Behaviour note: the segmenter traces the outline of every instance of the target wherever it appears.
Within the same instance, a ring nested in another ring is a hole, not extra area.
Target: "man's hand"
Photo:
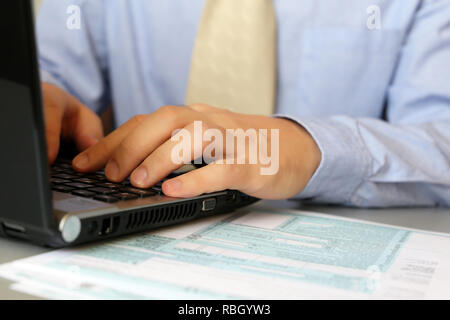
[[[203,133],[207,129],[218,129],[226,137],[226,129],[255,129],[258,133],[258,129],[279,129],[279,169],[274,175],[262,175],[260,169],[265,166],[260,163],[250,165],[248,160],[243,164],[223,164],[216,162],[164,182],[163,191],[166,195],[176,197],[188,197],[228,189],[235,189],[256,197],[267,199],[282,199],[291,197],[303,190],[319,165],[321,158],[320,150],[310,135],[299,125],[289,120],[261,116],[243,115],[204,105],[194,105],[187,107],[166,106],[149,115],[136,116],[94,146],[77,156],[73,162],[74,168],[81,172],[89,172],[101,169],[105,166],[105,174],[110,181],[119,182],[130,176],[131,181],[136,187],[145,188],[153,185],[183,165],[172,161],[172,149],[179,143],[170,139],[175,130],[184,128],[194,136],[194,121],[202,121]],[[195,143],[191,141],[191,159],[206,147],[209,143],[196,144],[202,150],[194,150]],[[267,147],[270,153],[272,142],[268,133]],[[224,153],[222,157],[227,158],[229,154]],[[244,153],[248,159],[249,152]]]
[[[103,138],[103,132],[101,120],[97,115],[68,93],[53,85],[42,82],[42,88],[44,108],[48,159],[50,163],[54,162],[58,154],[60,146],[60,139],[67,140],[73,140],[77,146],[78,150],[82,151],[96,144],[99,140]]]

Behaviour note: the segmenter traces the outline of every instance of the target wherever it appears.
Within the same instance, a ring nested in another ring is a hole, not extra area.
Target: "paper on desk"
[[[450,298],[450,236],[359,221],[314,213],[284,210],[270,211],[257,209],[251,211],[209,218],[144,234],[135,235],[105,243],[55,251],[0,266],[0,275],[17,282],[11,288],[46,298],[65,299],[226,299],[231,298],[272,299],[333,298],[344,299],[411,298],[415,299]]]

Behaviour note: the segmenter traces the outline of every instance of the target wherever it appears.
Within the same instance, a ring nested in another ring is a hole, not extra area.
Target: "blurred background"
[[[44,0],[33,0],[34,4],[35,15],[36,14],[37,14],[38,11],[42,1]]]

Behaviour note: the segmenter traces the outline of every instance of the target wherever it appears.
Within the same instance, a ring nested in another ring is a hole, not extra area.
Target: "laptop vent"
[[[126,227],[128,230],[133,229],[140,228],[145,226],[163,224],[169,222],[173,222],[186,219],[194,216],[196,212],[197,207],[197,203],[193,202],[182,204],[172,205],[165,207],[139,211],[134,212],[128,215],[128,219]]]

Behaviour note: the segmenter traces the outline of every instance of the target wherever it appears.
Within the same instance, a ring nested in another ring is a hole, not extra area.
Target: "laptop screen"
[[[0,180],[0,203],[2,207],[0,211],[0,221],[13,222],[17,221],[26,227],[47,226],[52,220],[51,213],[50,193],[48,182],[48,166],[47,162],[43,120],[37,62],[33,26],[33,18],[30,0],[5,0],[0,2],[0,150],[0,165],[2,174]]]
[[[0,37],[2,44],[0,47],[0,77],[1,79],[18,83],[28,86],[32,86],[32,61],[30,44],[29,37],[30,39],[26,6],[29,5],[26,0],[15,0],[13,1],[0,1]]]

